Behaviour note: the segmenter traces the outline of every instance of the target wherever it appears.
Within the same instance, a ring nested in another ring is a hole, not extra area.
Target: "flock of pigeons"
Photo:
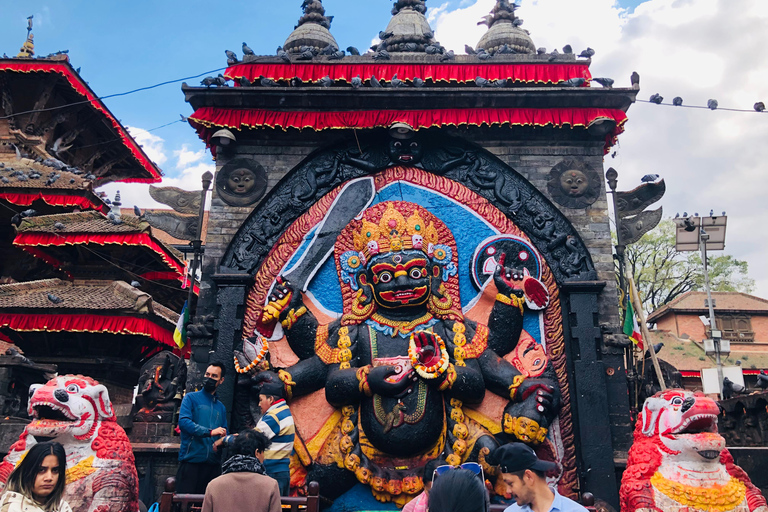
[[[649,102],[656,104],[662,104],[664,99],[660,94],[656,93],[649,97]],[[711,110],[716,110],[719,105],[718,101],[715,99],[709,99],[707,103],[707,107]],[[765,111],[765,102],[757,102],[753,105],[753,109],[757,112],[761,112]],[[677,106],[683,106],[683,101],[682,97],[678,96],[672,99],[672,105]]]
[[[307,61],[319,56],[325,56],[330,60],[341,60],[348,54],[357,56],[361,55],[357,48],[350,46],[344,52],[332,44],[322,50],[304,45],[294,59],[300,61]],[[483,62],[497,55],[519,53],[506,44],[495,51],[490,53],[481,48],[475,49],[468,45],[465,46],[465,52],[476,57]],[[270,87],[282,85],[275,80],[260,75],[257,80],[251,81],[246,77],[240,77],[238,81],[241,87],[251,87],[255,86]],[[370,88],[383,88],[388,86],[375,76],[363,78],[359,75],[351,79],[350,84],[355,89],[363,87],[368,80]],[[452,50],[448,51],[438,43],[426,46],[425,52],[430,55],[441,55],[440,61],[445,62],[455,59],[455,54]],[[228,87],[227,78],[220,74],[216,77],[208,76],[201,81],[202,86]],[[489,80],[479,76],[474,81],[477,87],[506,87],[507,79]],[[390,60],[391,54],[381,44],[372,48],[372,57],[375,61]],[[568,87],[582,87],[585,82],[585,78],[572,78],[559,84]],[[281,47],[277,47],[276,56],[285,63],[292,63],[291,55]],[[389,83],[388,88],[397,88],[409,86],[406,82],[398,78],[396,73]],[[609,78],[592,78],[595,82],[606,88],[612,88],[614,80]],[[236,53],[230,50],[225,50],[228,64],[232,65],[240,62]],[[317,81],[316,85],[327,88],[334,84],[334,80],[328,75]],[[592,48],[587,48],[577,56],[584,58],[590,58],[596,54]],[[254,52],[244,41],[242,49],[245,56],[255,56]],[[425,85],[424,80],[417,77],[412,80],[412,85],[418,89]],[[290,86],[300,86],[304,83],[298,78],[292,78]],[[555,60],[560,53],[556,48],[550,55],[549,61]],[[563,54],[573,54],[572,46],[566,45],[563,49]],[[541,55],[548,53],[546,48],[538,48],[537,53]],[[380,33],[379,37],[384,41],[392,34]]]

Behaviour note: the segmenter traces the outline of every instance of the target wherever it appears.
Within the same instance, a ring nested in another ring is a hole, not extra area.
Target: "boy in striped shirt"
[[[289,464],[293,449],[295,433],[295,427],[291,412],[284,398],[284,390],[282,381],[266,381],[261,386],[259,393],[259,405],[263,414],[255,429],[262,432],[271,442],[265,453],[264,465],[268,475],[278,481],[281,496],[288,496],[290,489],[290,475]]]

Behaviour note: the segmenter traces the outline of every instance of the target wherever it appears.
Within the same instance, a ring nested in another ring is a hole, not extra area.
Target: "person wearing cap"
[[[585,508],[574,501],[560,495],[555,488],[550,488],[546,479],[546,473],[558,468],[556,463],[539,459],[533,449],[522,443],[509,443],[495,450],[492,455],[492,461],[501,469],[498,478],[502,479],[502,486],[505,490],[505,494],[510,494],[515,497],[516,503],[508,507],[504,512],[588,512]]]
[[[263,415],[255,428],[264,434],[271,443],[265,453],[264,465],[268,475],[278,481],[281,496],[288,496],[290,489],[290,475],[289,464],[293,449],[295,434],[295,426],[291,412],[284,398],[284,386],[281,380],[269,380],[263,382],[259,389],[259,405]]]

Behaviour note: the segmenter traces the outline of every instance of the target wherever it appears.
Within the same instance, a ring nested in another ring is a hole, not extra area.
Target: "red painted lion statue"
[[[106,387],[91,378],[79,375],[66,375],[54,378],[44,385],[37,384],[30,387],[30,397],[28,411],[33,420],[29,423],[17,442],[12,445],[8,454],[0,465],[0,480],[3,486],[14,467],[29,448],[39,441],[48,440],[57,441],[64,446],[67,456],[66,487],[65,498],[75,512],[138,512],[138,479],[131,445],[123,429],[118,425]]]
[[[715,401],[701,394],[675,389],[661,392],[646,400],[635,429],[634,443],[629,452],[628,464],[623,476],[620,492],[621,512],[647,511],[670,512],[729,512],[768,512],[765,499],[743,470],[735,464],[731,455],[725,448],[725,440],[718,434],[717,425],[719,407]]]

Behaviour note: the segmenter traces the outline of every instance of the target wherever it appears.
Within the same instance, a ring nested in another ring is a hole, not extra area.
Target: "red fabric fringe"
[[[316,82],[326,76],[336,80],[350,82],[353,77],[360,76],[364,81],[373,76],[380,80],[390,81],[396,73],[399,79],[412,81],[415,77],[425,80],[452,82],[466,82],[473,81],[479,76],[489,80],[506,79],[517,82],[534,83],[556,83],[573,78],[583,78],[587,80],[586,87],[592,77],[587,63],[559,64],[515,64],[511,63],[499,64],[492,63],[448,64],[435,63],[427,64],[391,63],[319,63],[297,64],[263,63],[245,63],[230,66],[223,75],[235,82],[235,86],[239,86],[238,79],[244,76],[251,82],[262,76],[276,80],[289,80],[295,77],[307,82]]]
[[[58,259],[47,253],[42,250],[35,247],[22,247],[23,250],[33,256],[42,260],[57,269],[64,272],[71,280],[74,277],[69,272],[64,270],[61,268],[62,264]]]
[[[101,101],[85,83],[73,72],[68,64],[63,62],[59,63],[34,61],[15,60],[11,62],[0,62],[0,71],[11,71],[28,73],[39,72],[55,72],[63,76],[77,93],[83,96],[90,102],[92,107],[104,114],[118,133],[123,143],[144,169],[150,174],[153,178],[131,178],[115,180],[119,182],[132,183],[157,183],[161,181],[162,175],[137,144]]]
[[[168,345],[175,348],[176,344],[173,340],[173,332],[162,327],[147,319],[123,316],[80,315],[60,314],[16,314],[0,313],[0,327],[7,327],[15,331],[28,332],[36,331],[59,332],[87,332],[96,333],[105,332],[125,335],[129,334],[147,336],[158,342]]]
[[[616,120],[616,130],[606,138],[605,152],[615,143],[616,137],[623,132],[627,116],[624,111],[616,109],[574,108],[533,109],[448,109],[423,111],[415,110],[343,111],[315,112],[277,111],[250,109],[225,109],[213,107],[202,107],[189,117],[189,122],[197,130],[200,137],[208,144],[212,132],[207,128],[224,127],[236,129],[260,127],[310,129],[314,130],[387,127],[397,122],[406,123],[416,130],[435,126],[488,125],[556,126],[587,127],[592,121],[602,118]]]
[[[26,206],[31,205],[34,201],[41,200],[48,204],[53,206],[76,207],[86,210],[94,209],[106,214],[110,211],[106,205],[96,203],[85,197],[69,195],[54,195],[41,192],[35,194],[7,193],[0,193],[0,199],[4,199],[13,204],[21,206]]]
[[[184,264],[167,252],[146,233],[130,233],[126,234],[112,233],[107,234],[93,233],[66,233],[62,234],[50,233],[19,233],[12,243],[18,246],[57,246],[94,243],[99,245],[114,244],[145,246],[149,248],[161,257],[164,262],[180,276],[184,275]]]

